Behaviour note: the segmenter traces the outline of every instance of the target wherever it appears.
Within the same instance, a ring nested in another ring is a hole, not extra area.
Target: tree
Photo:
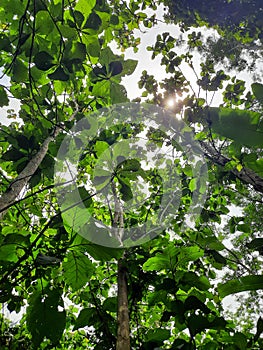
[[[204,36],[200,31],[188,35],[188,45],[193,48],[197,48],[201,52],[208,58],[213,57],[215,61],[223,63],[226,70],[233,69],[240,71],[247,69],[254,71],[257,64],[260,64],[260,60],[262,56],[262,6],[261,2],[256,0],[224,1],[210,1],[210,6],[208,7],[205,1],[173,1],[166,1],[170,11],[166,18],[170,18],[181,26],[182,31],[188,31],[192,28],[203,26],[216,29],[217,35]]]
[[[160,34],[155,45],[147,49],[155,56],[160,55],[168,76],[161,83],[145,71],[138,83],[148,104],[129,103],[121,80],[123,76],[133,74],[137,62],[114,53],[109,45],[115,37],[120,48],[135,47],[140,43],[133,33],[134,29],[153,26],[157,21],[155,16],[149,17],[147,9],[157,10],[153,1],[71,1],[39,0],[17,1],[5,0],[0,9],[1,39],[0,43],[2,72],[11,78],[9,86],[0,85],[0,106],[6,106],[13,97],[20,101],[19,123],[10,111],[10,118],[14,119],[9,126],[1,125],[1,190],[0,209],[2,217],[0,247],[0,300],[9,310],[18,312],[27,303],[26,312],[18,331],[2,320],[1,342],[8,329],[11,334],[3,346],[17,348],[22,344],[29,349],[83,348],[94,349],[221,349],[262,348],[262,319],[258,317],[255,330],[246,326],[242,329],[224,315],[221,302],[225,296],[242,291],[263,289],[260,259],[254,258],[252,267],[249,251],[262,250],[261,228],[256,216],[261,210],[263,186],[262,153],[262,106],[263,84],[254,82],[247,93],[243,81],[231,76],[211,58],[200,64],[200,73],[196,71],[192,53],[199,47],[200,39],[197,33],[188,35],[187,51],[179,56],[175,50],[176,40],[168,33]],[[241,30],[249,34],[249,45],[259,38],[260,23],[254,24],[260,13],[249,7],[249,12],[226,20],[232,24],[228,27],[221,16],[216,24],[206,7],[196,8],[195,1],[184,7],[176,1],[176,12],[182,29],[203,24],[202,17],[208,27],[217,25],[223,38],[230,36],[244,45]],[[225,234],[218,232],[216,226],[229,212],[228,204],[236,204],[250,215],[230,216],[225,229],[236,234],[233,250],[224,245]],[[184,224],[190,209],[198,207],[198,200],[202,206],[194,226],[186,228]],[[186,62],[196,76],[197,86],[187,80],[182,67]],[[223,95],[222,106],[211,106],[210,98],[216,91]],[[200,154],[207,158],[208,180],[201,174]],[[164,110],[167,98],[176,95],[178,100],[171,111]],[[228,267],[228,273],[218,285],[216,271]],[[192,146],[199,155],[199,162],[190,156]],[[194,6],[194,16],[188,19],[190,6]],[[237,7],[237,0],[223,5]],[[177,198],[178,187],[176,181],[180,183],[180,199]],[[242,1],[242,10],[251,2]],[[240,25],[245,17],[246,27]],[[104,245],[99,245],[102,236]]]

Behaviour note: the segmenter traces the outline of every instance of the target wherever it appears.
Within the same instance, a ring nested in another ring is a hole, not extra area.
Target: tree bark
[[[118,327],[117,332],[117,339],[116,350],[130,350],[130,337],[129,322],[128,299],[127,276],[127,270],[125,266],[125,259],[119,259],[118,262],[118,308],[117,323]]]
[[[117,319],[117,335],[116,350],[130,350],[130,338],[129,321],[128,298],[127,271],[125,256],[125,253],[124,256],[118,260],[117,282],[118,292],[117,298],[118,302]],[[121,202],[117,193],[116,185],[113,178],[111,185],[114,201],[114,215],[112,218],[112,225],[114,229],[115,234],[119,241],[122,247],[123,246],[122,237],[123,239],[124,221],[124,217],[123,208]]]
[[[54,132],[52,136],[48,136],[43,143],[39,150],[17,177],[11,182],[6,192],[1,195],[0,200],[0,220],[4,216],[7,209],[16,199],[19,195],[24,187],[28,184],[28,182],[34,174],[43,160],[47,153],[50,142],[54,140],[61,128],[56,127]]]

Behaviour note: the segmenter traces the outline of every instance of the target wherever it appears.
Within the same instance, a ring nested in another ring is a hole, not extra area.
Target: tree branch
[[[263,179],[252,170],[248,168],[243,167],[240,171],[238,169],[234,168],[230,170],[230,172],[243,182],[247,184],[249,184],[257,191],[263,193]],[[224,167],[227,163],[231,161],[231,159],[223,155],[210,145],[203,141],[199,141],[200,145],[204,152],[204,155],[213,162],[213,163]]]

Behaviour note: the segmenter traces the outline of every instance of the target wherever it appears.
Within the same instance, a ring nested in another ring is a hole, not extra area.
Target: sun
[[[175,98],[171,98],[173,97],[169,98],[168,98],[166,102],[166,106],[169,108],[170,108],[174,107],[176,100],[175,102]]]

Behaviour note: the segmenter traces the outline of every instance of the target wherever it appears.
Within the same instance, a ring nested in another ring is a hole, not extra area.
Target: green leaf
[[[131,189],[129,185],[128,185],[123,181],[120,179],[119,178],[120,186],[120,191],[121,197],[123,201],[127,202],[133,198],[133,194]]]
[[[16,254],[17,246],[16,244],[5,244],[1,246],[0,247],[0,261],[12,261],[14,262],[18,260],[17,253]]]
[[[105,47],[101,52],[100,58],[100,62],[102,65],[106,65],[108,66],[111,62],[116,60],[117,58],[118,60],[118,56],[114,55],[110,47]]]
[[[254,339],[254,341],[257,341],[260,336],[263,332],[263,320],[260,316],[257,322],[257,329]]]
[[[89,35],[84,35],[83,37],[83,41],[86,45],[86,49],[89,56],[95,57],[99,57],[100,55],[100,51],[101,47],[98,39],[93,37],[87,36]]]
[[[102,21],[100,17],[97,13],[93,12],[92,12],[88,18],[83,28],[86,29],[92,29],[98,31],[102,23]]]
[[[92,11],[92,10],[96,4],[96,0],[88,0],[90,1],[84,0],[78,0],[78,1],[75,7],[75,10],[80,12],[85,18],[86,19],[87,19]]]
[[[143,265],[143,269],[146,271],[155,271],[166,269],[173,269],[177,261],[177,257],[179,253],[179,249],[173,245],[171,244],[162,251],[164,252],[157,252],[155,256],[148,259]]]
[[[61,311],[58,311],[58,306],[63,307],[63,302],[59,290],[55,289],[51,290],[47,289],[43,291],[43,293],[39,291],[32,295],[29,301],[29,305],[26,312],[26,319],[28,330],[30,331],[34,345],[38,348],[41,343],[45,337],[50,340],[55,346],[61,338],[66,325],[66,314],[65,310]]]
[[[208,290],[211,286],[211,285],[208,279],[204,276],[198,276],[195,272],[189,271],[190,272],[185,272],[183,276],[180,280],[181,285],[182,283],[182,288],[183,290],[185,285],[187,290],[188,290],[188,286],[194,286],[198,288],[200,290]]]
[[[72,45],[71,49],[67,56],[68,59],[73,60],[77,60],[81,62],[83,62],[86,58],[86,45],[82,43],[78,42],[74,42]]]
[[[180,264],[185,263],[190,261],[194,261],[203,256],[204,255],[204,251],[197,246],[194,246],[190,247],[181,247],[180,249],[180,253],[178,257],[178,261]]]
[[[196,335],[196,334],[206,330],[207,329],[216,329],[220,330],[225,329],[226,323],[226,321],[222,318],[224,317],[218,317],[213,320],[214,321],[209,321],[208,317],[201,315],[192,314],[188,319],[188,326],[190,331],[192,335]]]
[[[214,265],[212,261],[213,266],[218,267],[216,268],[220,268],[220,265],[226,265],[227,261],[224,256],[219,253],[215,250],[207,250],[206,252],[210,257],[214,259],[215,263]]]
[[[211,123],[212,129],[217,133],[222,136],[229,138],[235,141],[239,144],[244,145],[251,147],[262,147],[263,143],[262,132],[263,132],[262,127],[259,123],[261,114],[253,111],[236,109],[224,108],[208,108],[208,118]]]
[[[210,327],[208,326],[210,325],[208,320],[207,317],[206,317],[202,315],[198,315],[192,314],[188,319],[188,327],[192,335],[196,335],[196,334],[201,332]]]
[[[42,51],[38,53],[37,53],[34,58],[34,63],[35,63],[37,68],[41,70],[46,71],[48,70],[55,65],[53,59],[53,58],[48,52]]]
[[[137,60],[129,59],[122,62],[123,69],[122,74],[123,75],[131,75],[135,70],[138,64],[138,61]]]
[[[218,292],[221,298],[224,298],[225,296],[245,291],[251,291],[256,290],[263,289],[263,275],[247,275],[249,276],[241,277],[238,279],[234,279],[227,282],[223,284],[219,284],[218,287]]]
[[[7,106],[9,105],[9,100],[6,92],[3,86],[0,86],[0,107]]]
[[[114,25],[115,26],[119,24],[119,17],[118,16],[113,14],[110,19],[110,24]]]
[[[16,139],[20,148],[27,150],[30,148],[31,144],[31,143],[26,136],[22,135],[17,135]]]
[[[253,93],[259,102],[263,105],[263,84],[259,83],[253,83],[251,86]]]
[[[96,308],[85,308],[81,310],[78,317],[75,322],[75,324],[73,330],[78,330],[76,329],[82,328],[86,326],[92,326],[93,324],[93,319],[97,312]]]
[[[170,336],[170,331],[166,329],[158,328],[156,329],[147,331],[146,337],[147,341],[161,341],[161,342],[169,338]]]
[[[88,282],[94,271],[94,267],[92,263],[88,257],[81,252],[75,250],[69,252],[66,256],[66,260],[63,261],[62,266],[64,273],[64,277],[66,282],[72,289],[74,292],[82,287]]]
[[[94,244],[89,243],[89,244],[86,248],[87,253],[91,255],[95,260],[100,261],[109,261],[113,259],[113,258],[117,259],[121,257],[123,253],[121,249],[117,248],[112,248]]]
[[[16,161],[20,159],[25,156],[25,154],[15,149],[11,149],[9,150],[2,155],[2,159],[8,161]]]
[[[37,170],[34,174],[30,179],[29,182],[30,188],[33,188],[39,184],[41,180],[41,171],[42,170],[38,169]]]
[[[16,60],[13,66],[13,73],[11,79],[12,81],[20,83],[21,82],[25,83],[24,82],[28,81],[28,69],[24,63],[19,59],[16,59]]]
[[[12,50],[12,48],[10,40],[5,34],[1,33],[0,36],[0,51],[2,51],[2,50],[7,52],[11,52]]]
[[[109,144],[107,142],[101,141],[96,141],[96,144],[94,145],[94,149],[96,152],[97,157],[99,158],[102,154],[103,153],[109,148]]]
[[[247,161],[244,162],[245,166],[246,166],[255,171],[259,176],[263,178],[263,159],[261,158],[257,159],[256,160],[247,162]]]
[[[114,61],[109,64],[109,71],[111,75],[112,76],[113,76],[117,75],[121,73],[123,69],[122,62],[118,61]]]
[[[105,311],[116,312],[117,312],[117,297],[108,297],[103,303],[103,308]]]
[[[86,190],[84,186],[80,187],[79,186],[78,190],[80,197],[81,198],[83,203],[86,208],[88,208],[92,205],[93,201],[92,202],[91,194]]]
[[[232,338],[235,344],[237,345],[240,350],[247,349],[247,340],[246,336],[242,333],[238,332],[234,334],[233,338]]]
[[[256,238],[254,239],[250,242],[245,245],[250,249],[257,250],[261,250],[263,247],[263,238]]]
[[[197,186],[197,180],[196,178],[192,178],[189,183],[189,188],[191,192],[194,192],[196,190]]]
[[[74,17],[74,19],[76,22],[78,26],[78,27],[82,27],[81,26],[84,20],[84,18],[83,14],[79,11],[75,10],[73,14],[73,10],[72,13],[72,17]]]
[[[58,67],[53,73],[49,74],[48,73],[48,77],[52,80],[68,81],[69,79],[69,75],[65,73],[64,69],[62,67]]]
[[[110,95],[111,87],[111,82],[108,80],[104,80],[96,83],[92,90],[93,95],[99,97],[106,97]]]
[[[114,83],[116,82],[111,82],[110,89],[110,95],[112,103],[114,104],[126,102],[128,101],[127,94],[127,92],[124,86],[120,84]]]

